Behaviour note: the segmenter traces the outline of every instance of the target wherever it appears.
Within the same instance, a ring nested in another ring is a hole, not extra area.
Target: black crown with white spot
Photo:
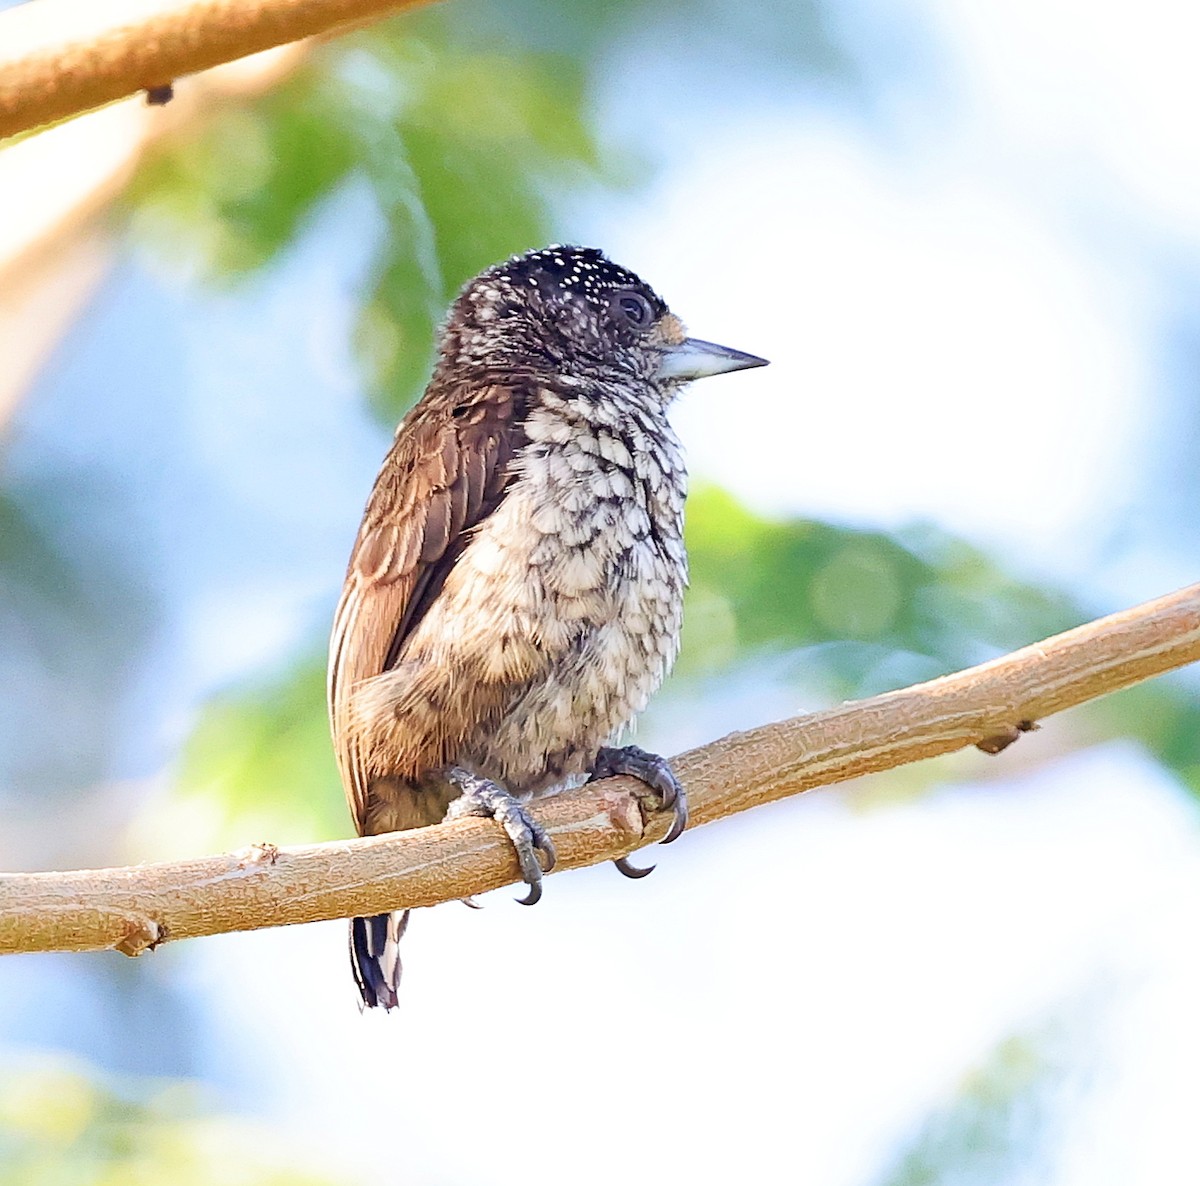
[[[636,274],[612,262],[597,248],[563,245],[553,245],[516,256],[487,270],[480,279],[505,281],[518,290],[523,286],[556,287],[564,291],[577,293],[599,310],[604,309],[614,291],[635,290],[649,301],[656,318],[668,311],[665,302]]]

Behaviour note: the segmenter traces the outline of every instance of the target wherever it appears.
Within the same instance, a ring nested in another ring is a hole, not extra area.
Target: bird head
[[[765,365],[765,359],[689,337],[682,323],[648,284],[592,247],[553,246],[513,257],[484,271],[465,286],[451,309],[441,340],[441,367],[556,377],[578,382],[643,382],[660,391],[667,401],[683,383],[718,373]]]

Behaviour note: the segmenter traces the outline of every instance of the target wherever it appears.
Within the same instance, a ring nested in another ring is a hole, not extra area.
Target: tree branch
[[[974,745],[995,753],[1042,718],[1200,658],[1200,584],[1105,618],[979,666],[920,685],[730,736],[677,757],[673,765],[688,791],[693,823],[699,825],[803,791]],[[113,948],[133,955],[164,940],[359,915],[458,899],[516,882],[520,873],[510,844],[491,821],[466,819],[417,831],[286,849],[264,845],[236,854],[119,869],[57,873],[0,874],[0,953]],[[554,838],[561,870],[613,859],[662,837],[671,819],[635,780],[613,777],[538,803],[533,812]]]
[[[265,49],[384,16],[426,0],[104,0],[37,0],[0,13],[0,138],[67,117]]]

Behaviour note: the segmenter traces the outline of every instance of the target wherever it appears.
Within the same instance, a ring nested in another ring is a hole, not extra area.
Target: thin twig
[[[737,733],[680,756],[673,763],[689,794],[693,824],[703,824],[786,796],[973,745],[996,752],[1039,719],[1200,659],[1200,584],[953,675],[820,713]],[[406,833],[286,849],[264,844],[242,853],[120,869],[0,875],[0,953],[115,948],[131,955],[164,940],[359,915],[468,897],[520,880],[511,844],[491,821],[466,819]],[[533,813],[553,836],[561,870],[613,859],[662,837],[670,822],[635,780],[614,777],[536,804]]]

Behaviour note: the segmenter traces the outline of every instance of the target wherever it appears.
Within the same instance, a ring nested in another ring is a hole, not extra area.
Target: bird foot
[[[515,849],[524,880],[529,887],[529,894],[517,900],[522,904],[533,905],[541,899],[543,872],[549,873],[557,863],[555,849],[546,831],[531,818],[517,799],[496,782],[471,773],[460,767],[450,767],[446,773],[447,780],[461,791],[460,796],[451,802],[444,817],[446,821],[467,816],[476,816],[494,819],[503,826]],[[539,851],[545,856],[544,870],[538,855]]]
[[[686,793],[665,758],[634,746],[619,747],[603,747],[599,750],[589,778],[591,781],[615,775],[627,775],[637,778],[658,794],[664,807],[674,809],[674,820],[662,843],[669,843],[677,839],[687,826],[688,814]],[[632,865],[626,857],[613,862],[619,871],[627,877],[636,878],[644,877],[652,871],[654,866],[643,868]]]

